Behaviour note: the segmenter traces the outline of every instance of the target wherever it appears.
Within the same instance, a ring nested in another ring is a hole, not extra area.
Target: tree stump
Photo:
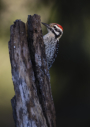
[[[49,70],[48,70],[46,58],[45,53],[45,49],[43,41],[40,16],[36,15],[30,16],[29,14],[26,26],[25,23],[19,20],[16,20],[10,29],[10,33],[9,50],[10,58],[12,74],[12,78],[14,86],[15,91],[15,95],[11,100],[11,102],[13,110],[13,117],[15,122],[15,126],[18,127],[56,127],[56,123],[55,110],[51,91],[49,74]]]

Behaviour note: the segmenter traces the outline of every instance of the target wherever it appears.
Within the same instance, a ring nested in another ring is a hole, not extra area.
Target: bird
[[[45,50],[46,58],[48,66],[48,69],[50,69],[57,56],[58,52],[59,44],[59,39],[62,37],[63,33],[63,27],[60,25],[56,23],[52,23],[48,24],[41,22],[44,26],[46,26],[48,33],[43,36],[43,41],[45,46]]]

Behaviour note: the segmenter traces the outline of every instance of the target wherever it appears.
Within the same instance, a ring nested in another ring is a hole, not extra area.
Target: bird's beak
[[[50,29],[50,28],[49,24],[48,24],[41,22],[41,23],[49,29]]]

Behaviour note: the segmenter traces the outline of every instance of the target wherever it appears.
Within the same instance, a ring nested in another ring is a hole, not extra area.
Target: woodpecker
[[[47,34],[43,36],[43,39],[45,47],[45,51],[48,67],[48,69],[50,69],[52,65],[55,60],[55,59],[57,56],[59,45],[59,40],[63,34],[63,27],[60,25],[56,23],[47,24],[42,22],[43,25],[47,27],[48,34],[47,32]]]

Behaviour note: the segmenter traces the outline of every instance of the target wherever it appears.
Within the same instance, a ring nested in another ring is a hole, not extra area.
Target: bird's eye
[[[54,28],[55,30],[56,31],[58,32],[58,30],[56,27]]]
[[[56,25],[55,27],[54,25],[54,30],[57,31]]]

